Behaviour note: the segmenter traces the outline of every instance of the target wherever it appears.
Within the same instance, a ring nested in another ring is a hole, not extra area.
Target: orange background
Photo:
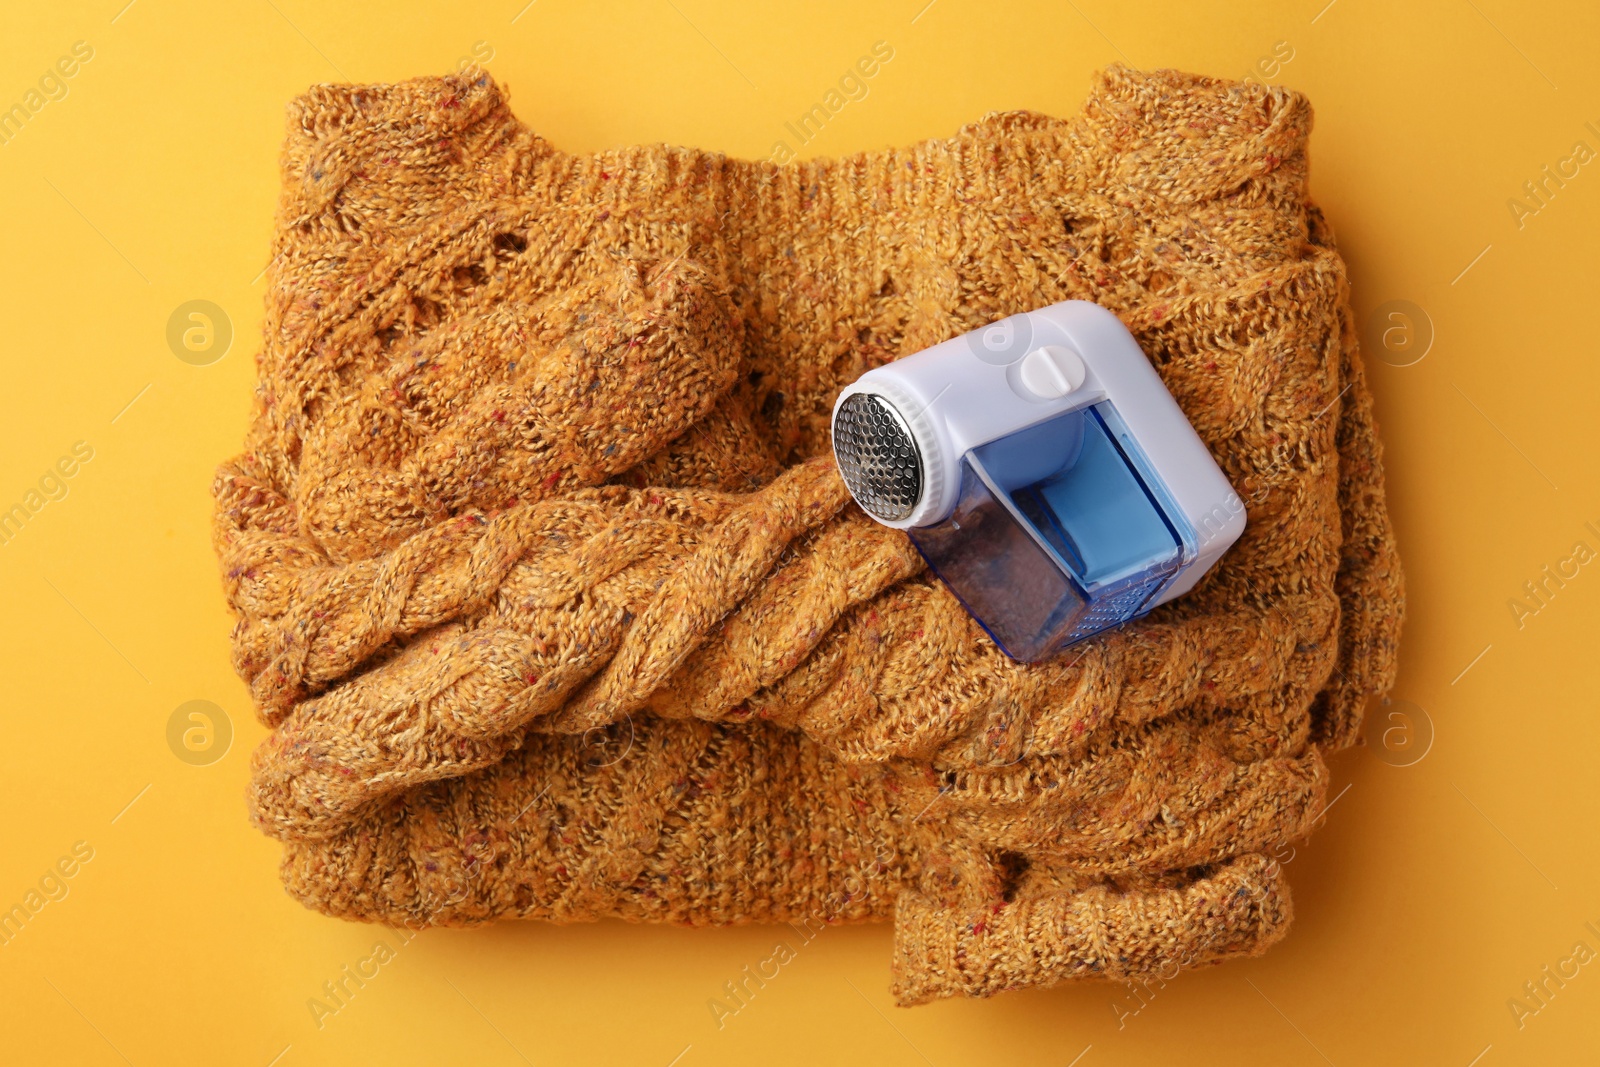
[[[1600,1036],[1600,964],[1573,946],[1600,948],[1600,895],[1594,642],[1600,630],[1600,567],[1574,543],[1600,552],[1595,335],[1600,169],[1573,145],[1600,150],[1600,15],[1592,4],[1501,0],[992,5],[960,0],[765,5],[687,0],[341,5],[301,1],[9,3],[0,44],[0,104],[40,105],[0,148],[0,353],[0,507],[42,505],[0,549],[0,630],[5,716],[0,758],[0,905],[41,904],[0,953],[0,1043],[8,1062],[269,1064],[598,1062],[690,1067],[731,1063],[1078,1064],[1534,1064],[1592,1062]],[[484,59],[525,121],[565,149],[665,140],[760,157],[879,40],[894,56],[800,154],[836,154],[946,134],[996,108],[1073,113],[1095,69],[1113,61],[1256,78],[1305,91],[1317,107],[1312,190],[1338,231],[1364,321],[1410,598],[1400,682],[1362,749],[1340,757],[1328,823],[1289,862],[1299,917],[1288,939],[1265,958],[1186,975],[1144,999],[1104,982],[898,1011],[887,996],[888,927],[832,928],[803,945],[787,928],[709,930],[519,924],[397,937],[306,913],[278,888],[276,846],[247,827],[242,799],[248,750],[262,734],[228,665],[228,621],[208,540],[210,472],[240,444],[252,385],[285,102],[315,81],[389,81]],[[707,1001],[782,938],[796,949],[778,976],[720,1029]],[[212,301],[234,334],[225,354],[201,332],[170,347],[168,319],[189,300]],[[317,1015],[307,1005],[383,939],[394,951],[336,1013]],[[1570,975],[1537,1003],[1523,990],[1547,965]],[[170,718],[194,700],[216,705],[208,721]],[[92,57],[52,75],[80,40]]]

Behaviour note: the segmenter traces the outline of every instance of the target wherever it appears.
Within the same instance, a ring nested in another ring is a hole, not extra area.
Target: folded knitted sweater
[[[249,801],[255,825],[284,843],[284,884],[305,904],[339,917],[421,926],[511,917],[699,923],[894,921],[893,992],[903,1004],[1095,976],[1134,978],[1262,950],[1285,934],[1292,908],[1274,850],[1309,831],[1326,802],[1326,754],[1356,742],[1365,701],[1391,686],[1403,600],[1369,395],[1357,353],[1345,271],[1306,187],[1310,106],[1297,93],[1169,72],[1109,69],[1074,120],[996,113],[944,140],[785,167],[660,145],[569,155],[524,127],[482,71],[392,85],[315,87],[291,106],[256,398],[244,450],[217,473],[215,543],[236,622],[233,660],[270,732],[254,753]],[[829,455],[829,415],[835,393],[865,370],[1008,315],[1067,299],[1099,302],[1128,326],[1248,506],[1245,535],[1193,593],[1035,665],[1009,661],[926,568],[904,534],[873,523],[850,501]]]

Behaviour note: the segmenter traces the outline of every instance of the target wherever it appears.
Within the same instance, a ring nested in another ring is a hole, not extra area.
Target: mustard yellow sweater
[[[415,926],[520,917],[709,923],[895,920],[894,992],[904,1004],[1095,975],[1130,979],[1263,949],[1285,933],[1292,907],[1273,850],[1309,831],[1325,804],[1326,754],[1356,742],[1365,701],[1391,686],[1403,600],[1368,390],[1357,354],[1344,266],[1306,188],[1310,105],[1294,92],[1179,74],[1110,69],[1075,119],[996,113],[945,139],[840,159],[778,166],[660,145],[567,155],[522,125],[484,72],[387,85],[315,87],[291,106],[256,401],[243,452],[217,474],[215,541],[236,623],[233,658],[271,732],[253,755],[254,822],[284,843],[283,879],[292,895],[331,915]],[[871,522],[848,499],[828,452],[832,397],[864,370],[1007,315],[1066,299],[1095,300],[1125,321],[1248,506],[1245,536],[1193,593],[1047,662],[1024,666],[1003,656],[897,532]]]

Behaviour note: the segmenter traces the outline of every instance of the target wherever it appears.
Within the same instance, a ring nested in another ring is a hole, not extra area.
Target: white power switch
[[[1086,377],[1086,367],[1081,357],[1070,348],[1059,345],[1046,345],[1028,353],[1021,362],[1019,370],[1021,383],[1029,392],[1042,399],[1056,399],[1071,393],[1082,385]]]

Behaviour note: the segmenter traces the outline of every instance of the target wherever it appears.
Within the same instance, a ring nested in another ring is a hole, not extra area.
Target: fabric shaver
[[[1189,590],[1239,537],[1246,522],[1244,505],[1127,329],[1111,312],[1087,301],[1068,301],[1008,318],[869,371],[839,394],[833,409],[832,440],[837,465],[854,500],[879,523],[906,531],[927,562],[1010,658],[1032,662],[1137,617]]]

